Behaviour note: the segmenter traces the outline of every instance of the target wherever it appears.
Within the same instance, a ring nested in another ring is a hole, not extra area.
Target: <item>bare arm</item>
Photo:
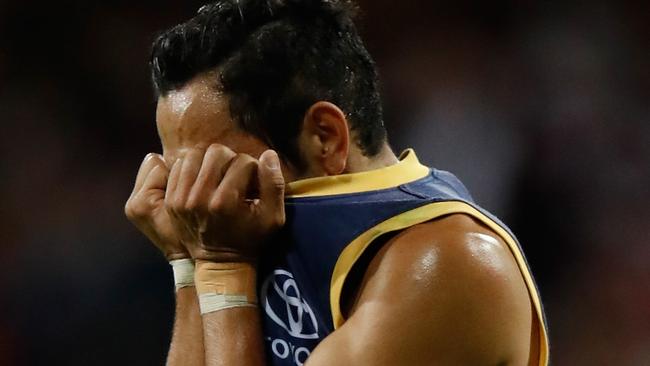
[[[247,155],[235,153],[224,146],[213,144],[206,150],[198,148],[189,150],[175,163],[170,172],[165,204],[182,242],[196,262],[195,280],[203,321],[203,335],[206,365],[241,366],[262,366],[265,362],[265,357],[260,316],[257,306],[255,262],[263,244],[285,221],[283,196],[284,183],[277,154],[268,151],[257,160]]]
[[[518,268],[505,243],[490,231],[466,216],[455,215],[408,229],[389,241],[374,258],[363,279],[346,323],[322,342],[307,361],[306,366],[345,365],[510,365],[523,366],[536,363],[536,350],[531,345],[537,342],[528,292]]]
[[[249,307],[241,307],[205,314],[203,318],[203,327],[205,336],[206,352],[205,350],[206,366],[225,366],[240,365],[244,366],[265,365],[265,356],[259,312],[257,308]]]
[[[203,324],[200,313],[197,295],[194,287],[186,287],[178,290],[176,294],[176,315],[174,329],[171,343],[167,360],[167,366],[178,366],[182,365],[193,366],[203,366],[205,362],[203,336]]]
[[[173,227],[168,214],[164,207],[164,200],[169,171],[161,156],[157,154],[149,154],[144,160],[138,173],[133,191],[125,206],[125,214],[139,230],[143,232],[162,253],[168,261],[189,258],[189,254],[180,242]],[[204,362],[202,323],[195,288],[192,286],[179,289],[176,295],[176,315],[173,335],[167,361],[167,366],[202,366]]]

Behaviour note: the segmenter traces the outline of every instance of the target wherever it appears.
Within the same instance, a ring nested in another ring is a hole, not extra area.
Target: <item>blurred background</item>
[[[540,287],[549,320],[553,365],[650,365],[650,85],[650,2],[603,0],[581,1],[404,1],[362,0],[361,30],[380,68],[389,134],[395,151],[414,146],[425,163],[455,172],[473,192],[478,202],[504,219],[520,238]],[[142,158],[147,152],[160,150],[154,123],[154,101],[147,64],[150,44],[156,33],[193,15],[202,1],[36,1],[0,0],[0,265],[0,365],[161,365],[168,347],[173,313],[172,281],[168,264],[123,217],[123,206]]]

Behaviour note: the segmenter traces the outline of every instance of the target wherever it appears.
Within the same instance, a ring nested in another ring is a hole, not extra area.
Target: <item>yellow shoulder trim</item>
[[[293,182],[287,184],[286,193],[286,197],[290,198],[347,194],[391,188],[423,178],[429,174],[429,168],[420,163],[415,153],[412,149],[408,149],[401,154],[399,163],[383,168],[364,172],[306,179]]]
[[[386,233],[404,229],[417,224],[429,221],[444,215],[461,213],[469,215],[479,220],[502,237],[507,244],[517,263],[527,286],[531,300],[536,310],[540,325],[540,354],[539,365],[544,366],[548,365],[548,337],[543,315],[539,296],[533,279],[529,271],[525,260],[517,244],[507,231],[488,217],[470,205],[460,201],[448,201],[429,204],[401,214],[391,218],[379,224],[360,235],[343,250],[338,259],[332,275],[330,291],[330,305],[335,329],[339,328],[345,321],[340,308],[340,298],[346,278],[355,263],[374,240]]]

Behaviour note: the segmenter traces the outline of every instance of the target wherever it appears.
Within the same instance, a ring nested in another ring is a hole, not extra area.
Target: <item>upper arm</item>
[[[374,258],[366,272],[347,321],[319,345],[307,362],[308,366],[328,365],[335,359],[338,364],[381,365],[494,365],[502,364],[527,365],[529,359],[532,316],[531,304],[527,289],[518,267],[506,244],[494,234],[467,216],[455,215],[407,229],[389,241]]]

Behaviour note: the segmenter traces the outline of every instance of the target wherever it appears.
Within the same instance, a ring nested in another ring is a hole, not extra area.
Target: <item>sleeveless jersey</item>
[[[539,320],[539,365],[544,366],[548,364],[548,342],[545,319],[538,291],[520,246],[511,231],[494,216],[477,206],[463,184],[451,173],[422,166],[412,150],[407,150],[402,155],[398,164],[373,171],[310,179],[290,183],[287,188],[286,205],[287,221],[271,254],[266,255],[260,265],[258,286],[268,364],[275,366],[302,365],[319,342],[345,322],[340,306],[342,293],[346,279],[352,268],[372,242],[381,236],[450,214],[466,214],[485,224],[500,236],[507,244],[515,259],[524,279]]]

